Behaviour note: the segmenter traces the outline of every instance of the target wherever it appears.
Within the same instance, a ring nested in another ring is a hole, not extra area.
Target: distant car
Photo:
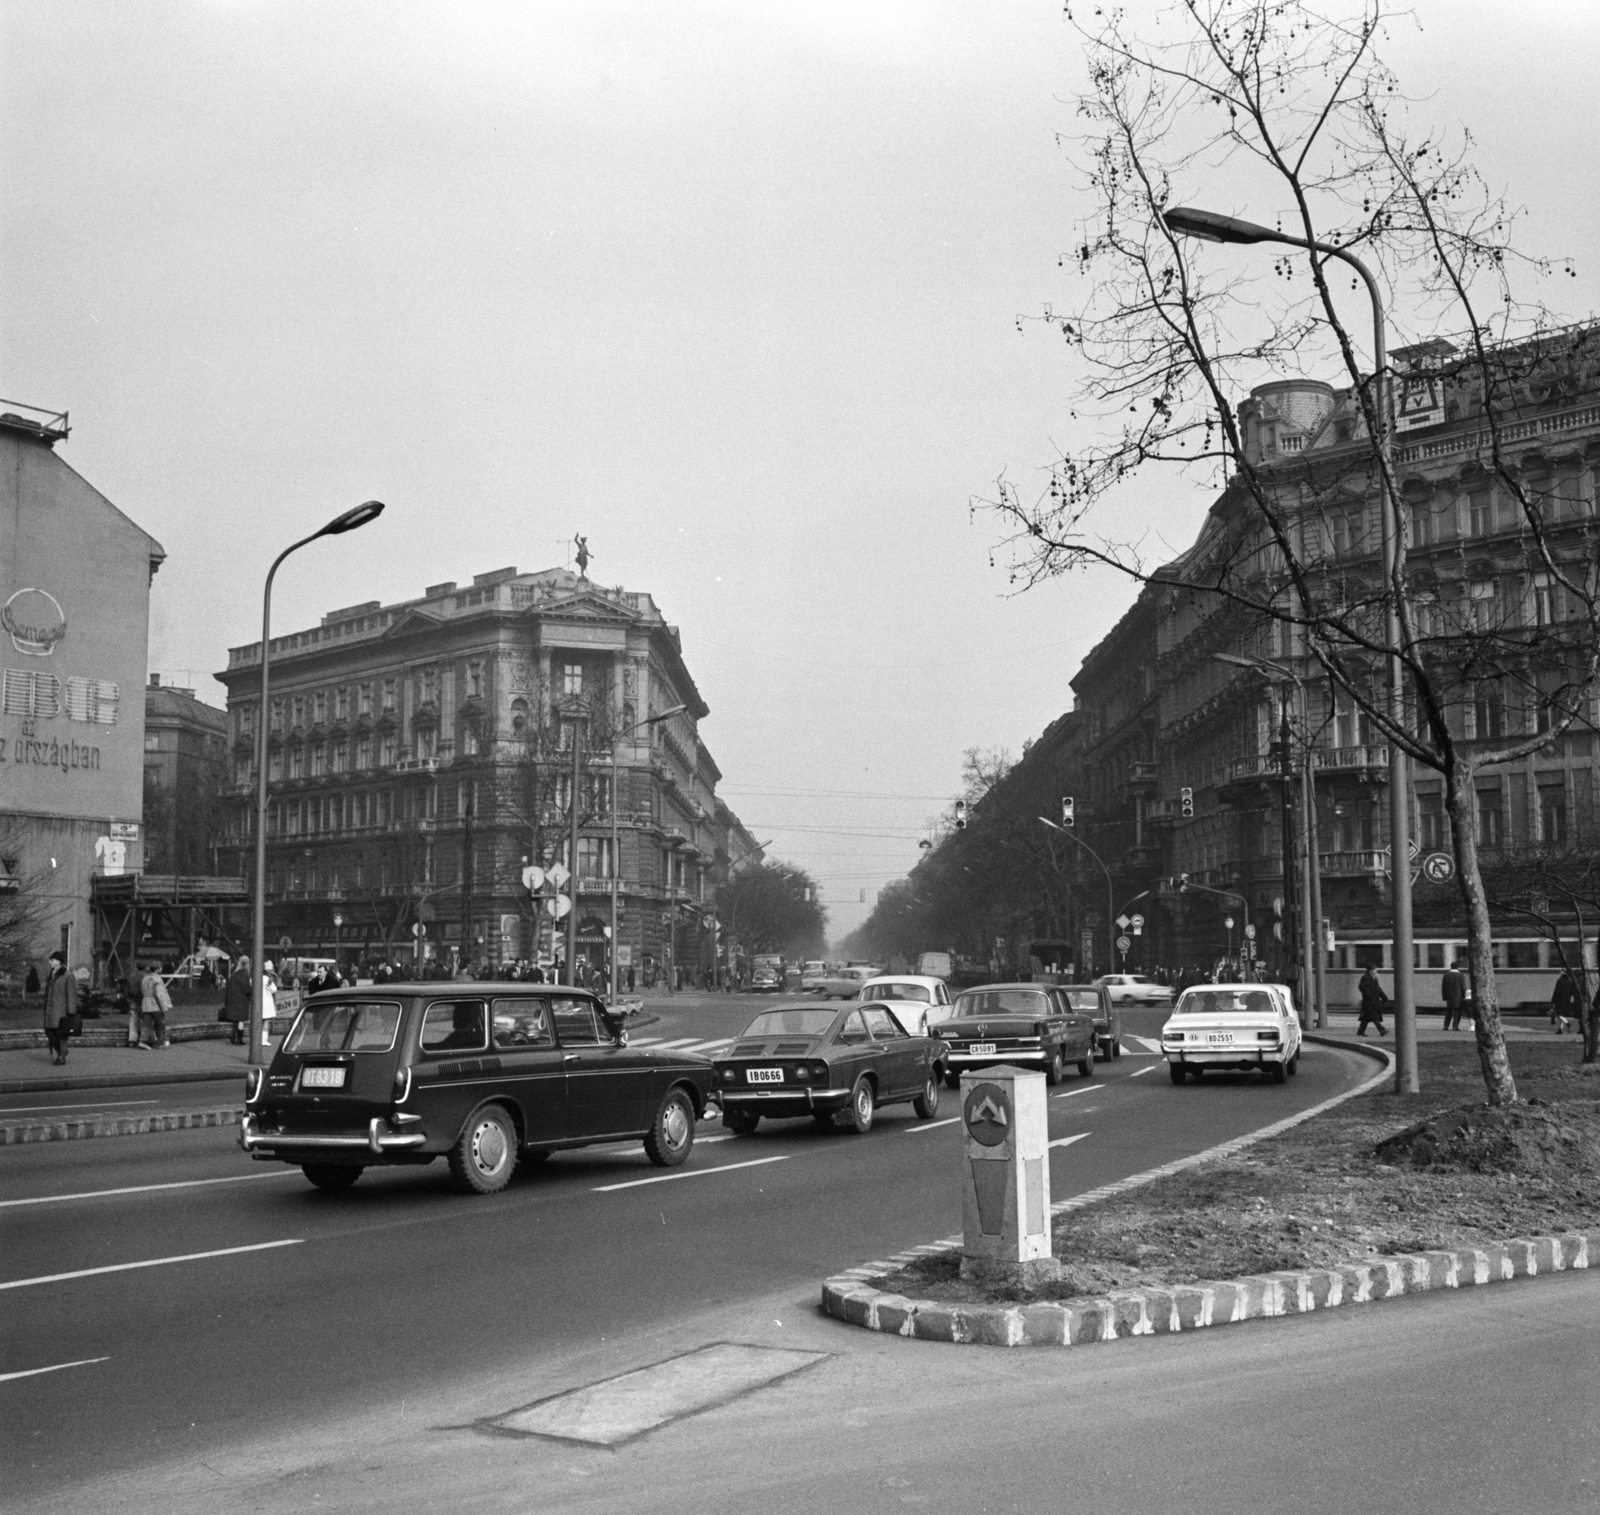
[[[1200,985],[1184,990],[1161,1032],[1161,1044],[1173,1084],[1180,1084],[1209,1068],[1269,1072],[1277,1083],[1296,1073],[1303,1035],[1289,989],[1285,985],[1260,983]]]
[[[370,1166],[424,1164],[445,1156],[457,1187],[468,1193],[491,1194],[507,1185],[518,1161],[538,1162],[557,1149],[639,1138],[652,1162],[670,1168],[687,1159],[712,1089],[712,1066],[703,1058],[666,1049],[630,1048],[620,1025],[593,996],[579,989],[500,982],[441,981],[331,991],[309,999],[267,1067],[248,1069],[240,1145],[255,1158],[298,1165],[318,1188],[342,1193]]]
[[[725,1054],[714,1059],[715,1085],[726,1128],[737,1135],[753,1133],[761,1119],[810,1116],[821,1126],[835,1126],[841,1117],[857,1133],[869,1131],[879,1106],[911,1101],[919,1117],[930,1120],[938,1111],[939,1085],[935,1070],[936,1048],[928,1038],[909,1035],[884,1006],[870,1005],[834,1009],[806,1003],[772,1008],[756,1016]]]
[[[871,966],[851,965],[840,969],[824,978],[816,992],[828,999],[836,998],[851,999],[859,994],[863,985],[877,975],[877,969]]]
[[[960,992],[956,999],[952,1017],[936,1027],[934,1034],[945,1046],[945,1082],[950,1088],[958,1087],[963,1069],[1008,1064],[1044,1071],[1050,1084],[1060,1083],[1066,1063],[1075,1062],[1081,1076],[1091,1077],[1094,1069],[1095,1034],[1093,1014],[1073,1008],[1058,987],[1025,983],[989,984]]]
[[[1170,988],[1145,975],[1133,974],[1106,974],[1094,981],[1108,989],[1113,1004],[1166,1004],[1171,998]]]
[[[758,992],[780,993],[784,986],[784,978],[779,968],[772,964],[764,963],[758,965],[753,969],[750,982],[751,991]]]
[[[885,1002],[890,1011],[908,1032],[914,1035],[928,1035],[933,1027],[948,1019],[954,1011],[946,985],[936,977],[921,975],[882,975],[865,980],[859,991],[860,1002]]]
[[[812,992],[820,989],[829,974],[828,964],[822,960],[804,961],[800,967],[800,988],[802,992]]]
[[[1095,1040],[1099,1056],[1104,1060],[1122,1056],[1120,1016],[1111,998],[1109,988],[1102,983],[1056,985],[1056,989],[1074,1009],[1090,1013],[1094,1019]]]

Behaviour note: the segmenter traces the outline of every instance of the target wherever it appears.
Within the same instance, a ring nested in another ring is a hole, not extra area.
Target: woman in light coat
[[[147,1044],[141,1039],[138,1045],[150,1048],[171,1046],[165,1018],[172,1008],[169,992],[159,972],[153,966],[146,971],[141,981],[139,1013],[145,1026],[150,1029],[151,1039]]]

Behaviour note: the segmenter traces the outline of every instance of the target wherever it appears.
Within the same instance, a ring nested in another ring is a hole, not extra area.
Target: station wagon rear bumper
[[[380,1117],[373,1117],[368,1123],[366,1133],[296,1133],[279,1130],[263,1131],[257,1117],[247,1114],[242,1119],[239,1140],[240,1147],[249,1152],[273,1153],[279,1150],[367,1150],[379,1157],[390,1151],[412,1150],[423,1146],[428,1138],[421,1132],[398,1133],[387,1129],[387,1123]]]

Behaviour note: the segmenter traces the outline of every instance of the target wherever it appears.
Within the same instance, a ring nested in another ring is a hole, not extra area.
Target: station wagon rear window
[[[787,1009],[765,1012],[755,1017],[741,1034],[746,1038],[760,1038],[787,1035],[820,1035],[830,1027],[835,1019],[836,1011],[819,1009]]]
[[[325,1003],[320,1000],[303,1011],[285,1041],[283,1049],[287,1053],[366,1052],[385,1052],[393,1047],[401,1013],[399,1003]]]
[[[1058,991],[1062,997],[1074,1011],[1096,1012],[1100,1007],[1099,992],[1092,990],[1080,990],[1066,989]]]
[[[487,1021],[486,1006],[482,1000],[469,1000],[430,1005],[426,1011],[421,1033],[421,1049],[429,1053],[484,1050],[487,1044]]]
[[[973,1019],[989,1016],[1010,1015],[1042,1016],[1049,1013],[1050,1008],[1044,994],[1038,991],[1018,990],[967,992],[958,997],[956,1011],[957,1017]]]
[[[1185,993],[1174,1011],[1176,1015],[1198,1014],[1276,1014],[1276,1006],[1272,996],[1264,991],[1202,991]]]

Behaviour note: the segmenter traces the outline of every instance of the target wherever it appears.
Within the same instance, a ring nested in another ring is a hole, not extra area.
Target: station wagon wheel
[[[694,1143],[695,1119],[693,1106],[682,1088],[674,1088],[666,1094],[644,1139],[644,1148],[651,1162],[657,1166],[668,1167],[680,1165],[687,1157]]]
[[[364,1170],[361,1166],[329,1164],[304,1164],[301,1169],[309,1181],[318,1188],[330,1193],[342,1193],[348,1191],[359,1179]]]
[[[1168,1065],[1171,1082],[1176,1085],[1181,1085],[1186,1081],[1187,1069],[1182,1063],[1174,1062]]]
[[[848,1110],[851,1127],[857,1134],[865,1134],[871,1130],[875,1113],[875,1093],[871,1080],[863,1073],[857,1079],[852,1089]]]
[[[923,1093],[914,1100],[914,1110],[920,1119],[932,1119],[937,1113],[939,1105],[939,1080],[935,1072],[931,1070],[925,1082]]]
[[[487,1195],[503,1189],[509,1181],[515,1166],[518,1145],[516,1134],[509,1116],[502,1107],[488,1105],[470,1117],[449,1154],[449,1166],[456,1187],[464,1193]]]

